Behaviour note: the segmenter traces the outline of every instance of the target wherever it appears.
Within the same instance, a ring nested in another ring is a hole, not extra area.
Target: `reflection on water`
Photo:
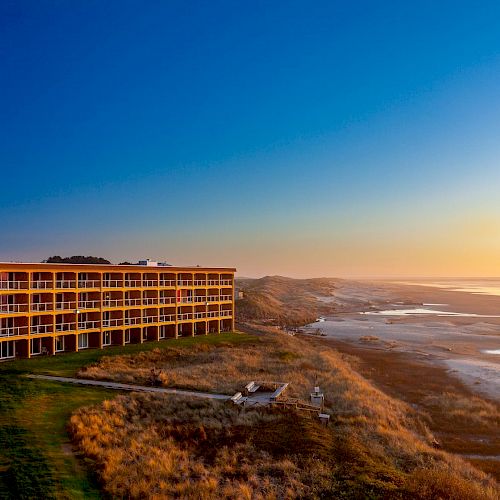
[[[497,350],[484,350],[481,352],[488,354],[496,354],[500,355],[500,349],[495,349]]]
[[[444,289],[451,291],[463,292],[481,295],[489,295],[500,296],[500,279],[494,278],[483,280],[456,280],[458,279],[451,280],[421,281],[412,281],[398,282],[402,284],[426,286]]]
[[[395,316],[429,315],[460,317],[470,317],[493,318],[500,318],[500,315],[483,315],[471,313],[463,313],[447,311],[442,311],[425,308],[414,308],[410,309],[400,309],[377,311],[372,311],[362,312],[359,314],[368,315]]]

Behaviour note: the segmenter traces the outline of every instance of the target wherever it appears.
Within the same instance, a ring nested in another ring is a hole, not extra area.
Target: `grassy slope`
[[[154,349],[167,342],[153,343],[109,348],[104,351],[90,350],[78,353],[9,362],[0,364],[0,498],[98,498],[99,493],[96,483],[89,478],[86,471],[72,453],[70,442],[66,427],[71,413],[80,407],[98,403],[108,398],[116,396],[116,392],[97,388],[80,387],[25,378],[26,373],[41,373],[65,376],[71,376],[84,366],[99,361],[101,357],[137,353]],[[215,336],[185,338],[166,343],[183,348],[196,344],[211,344],[225,342],[237,344],[251,340],[251,336],[230,334]]]

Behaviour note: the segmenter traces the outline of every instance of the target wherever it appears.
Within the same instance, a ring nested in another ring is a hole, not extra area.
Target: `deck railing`
[[[81,288],[99,288],[100,286],[100,280],[79,280],[78,283],[78,287]]]
[[[76,281],[74,280],[56,280],[56,288],[59,289],[71,289],[76,288]]]
[[[82,321],[78,323],[78,329],[80,330],[84,330],[99,329],[100,327],[100,321]]]
[[[32,289],[52,289],[53,287],[53,280],[37,280],[31,282],[30,287]]]
[[[0,337],[6,337],[23,335],[27,335],[28,333],[28,327],[26,326],[15,326],[11,327],[4,327],[0,328]]]
[[[8,290],[12,290],[27,289],[28,285],[28,281],[17,281],[5,280],[1,280],[0,283],[0,289]]]

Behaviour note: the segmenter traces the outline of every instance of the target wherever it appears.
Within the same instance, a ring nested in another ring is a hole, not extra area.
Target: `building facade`
[[[104,348],[108,346],[159,340],[184,336],[204,335],[234,330],[234,268],[171,267],[144,265],[123,266],[113,265],[45,264],[0,263],[0,360],[77,351],[89,348]]]

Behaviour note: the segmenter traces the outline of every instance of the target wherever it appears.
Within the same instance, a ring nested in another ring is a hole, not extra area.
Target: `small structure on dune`
[[[324,395],[320,391],[319,387],[315,387],[310,396],[310,404],[304,402],[298,399],[285,397],[285,393],[289,386],[289,382],[267,382],[251,381],[245,386],[243,390],[234,394],[230,400],[233,404],[246,408],[251,407],[265,407],[269,406],[280,407],[284,409],[293,409],[297,411],[301,411],[313,413],[317,413],[319,418],[324,425],[328,425],[330,415],[323,413]]]

